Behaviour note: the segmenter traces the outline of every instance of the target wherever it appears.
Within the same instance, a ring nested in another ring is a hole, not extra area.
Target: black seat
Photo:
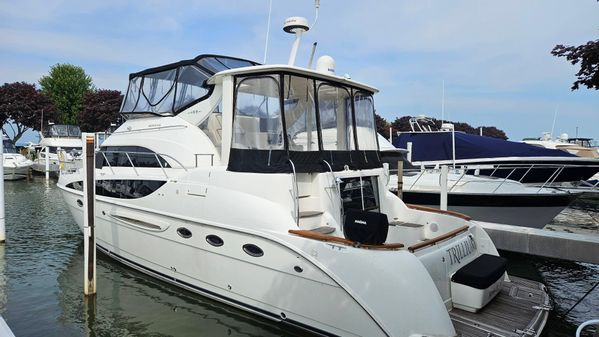
[[[348,210],[345,215],[345,219],[343,228],[344,236],[349,240],[363,244],[378,245],[383,244],[386,240],[389,226],[386,214],[376,212],[372,212],[357,210]]]
[[[483,254],[477,258],[458,270],[451,278],[453,282],[479,289],[486,289],[498,280],[503,275],[506,270],[507,263],[507,259],[497,256],[487,254]]]

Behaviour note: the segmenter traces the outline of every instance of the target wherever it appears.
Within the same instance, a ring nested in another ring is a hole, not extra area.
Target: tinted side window
[[[101,151],[96,155],[96,167],[100,168],[104,166],[125,167],[131,167],[132,163],[136,167],[160,167],[169,168],[171,167],[163,157],[148,149],[143,147],[133,146],[108,146],[104,147],[101,147]]]

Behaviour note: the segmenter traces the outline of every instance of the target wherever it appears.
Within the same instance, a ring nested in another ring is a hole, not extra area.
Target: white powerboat
[[[81,132],[78,126],[68,125],[51,124],[44,130],[40,134],[40,143],[35,149],[35,157],[32,168],[34,172],[44,174],[46,171],[46,153],[48,150],[49,166],[50,175],[58,176],[58,173],[62,170],[71,168],[75,165],[75,161],[80,157],[82,149]]]
[[[3,152],[3,160],[4,180],[17,180],[26,178],[32,165],[32,161],[28,159],[24,156],[19,153],[13,143],[3,136]]]
[[[98,249],[124,264],[175,285],[255,314],[325,335],[360,336],[455,336],[462,331],[477,331],[483,335],[504,328],[492,321],[500,301],[524,301],[518,328],[539,336],[547,318],[547,295],[542,284],[507,276],[505,263],[483,229],[465,217],[441,211],[410,208],[386,189],[385,171],[379,158],[373,107],[375,88],[323,70],[312,70],[286,65],[262,65],[242,59],[213,55],[201,55],[195,58],[131,74],[129,87],[121,111],[127,121],[105,140],[96,156],[95,235]],[[57,183],[77,223],[83,228],[82,170],[62,173]],[[318,69],[332,69],[326,58],[320,59]],[[509,296],[523,291],[531,297]],[[503,314],[512,315],[513,307]]]
[[[530,186],[510,179],[493,177],[468,175],[468,168],[449,168],[447,175],[447,210],[466,214],[476,220],[488,222],[538,228],[542,228],[579,196],[582,192],[561,190],[556,188]],[[402,200],[406,203],[436,208],[440,208],[441,172],[440,168],[415,168],[404,158],[406,151],[396,148],[380,136],[379,141],[382,157],[384,162],[388,163],[391,173],[388,182],[388,189],[394,193],[398,190],[397,162],[402,160],[404,167],[402,177]]]

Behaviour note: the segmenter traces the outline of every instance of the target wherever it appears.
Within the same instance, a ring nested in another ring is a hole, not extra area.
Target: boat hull
[[[579,195],[563,193],[550,195],[534,195],[494,194],[482,194],[448,193],[448,210],[465,214],[476,220],[520,226],[538,228],[542,228],[573,201]],[[407,203],[439,208],[440,202],[440,193],[416,191],[403,191],[403,201]]]

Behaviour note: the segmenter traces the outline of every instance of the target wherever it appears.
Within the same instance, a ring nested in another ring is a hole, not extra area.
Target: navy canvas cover
[[[523,143],[503,140],[495,138],[468,134],[461,132],[455,132],[455,138],[456,160],[463,159],[493,158],[508,157],[576,157],[576,156],[561,150],[548,149]],[[417,133],[401,133],[398,137],[393,140],[393,146],[400,148],[407,148],[407,143],[412,142],[412,161],[418,162],[452,160],[452,132],[419,132]]]

